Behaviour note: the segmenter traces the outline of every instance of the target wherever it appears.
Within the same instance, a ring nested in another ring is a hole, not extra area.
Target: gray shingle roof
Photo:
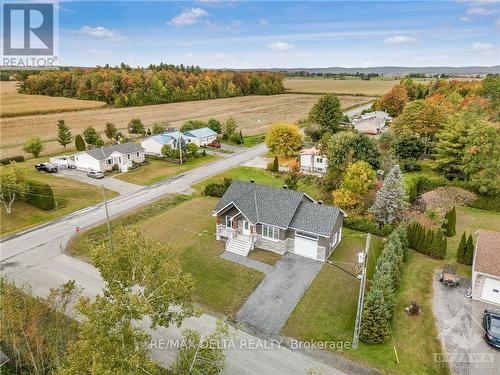
[[[138,144],[130,142],[128,143],[118,144],[96,148],[85,151],[88,154],[98,160],[104,160],[108,158],[113,152],[117,151],[123,154],[128,154],[144,150],[144,148]]]
[[[327,237],[330,235],[338,217],[341,212],[337,207],[327,206],[314,203],[301,202],[289,226],[290,228],[302,231],[308,232]]]
[[[308,196],[301,192],[240,181],[234,181],[213,210],[218,212],[232,203],[238,208],[247,219],[253,223],[262,223],[283,228],[291,228],[306,231],[324,236],[330,235],[331,231],[340,212],[338,208],[320,205],[311,200]]]

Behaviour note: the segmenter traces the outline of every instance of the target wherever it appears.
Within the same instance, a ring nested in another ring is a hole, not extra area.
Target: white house
[[[314,172],[324,174],[327,170],[327,158],[325,155],[321,155],[320,151],[315,147],[307,149],[301,150],[300,155],[300,170],[307,172]]]
[[[371,112],[363,114],[360,117],[360,119],[366,120],[374,117],[383,119],[385,121],[390,122],[392,121],[392,117],[387,113],[383,111],[373,111],[375,112]]]
[[[358,132],[371,135],[376,135],[381,133],[385,128],[386,120],[380,117],[373,116],[365,119],[362,118],[351,121],[354,127]]]
[[[187,143],[193,143],[199,146],[205,146],[216,140],[218,135],[216,132],[207,127],[203,128],[197,129],[187,131],[183,133],[184,138]]]
[[[145,159],[144,152],[144,148],[135,143],[125,143],[123,144],[119,144],[90,149],[73,155],[74,164],[78,170],[87,171],[100,171],[102,172],[112,170],[114,165],[118,165],[119,170],[125,172],[132,166],[132,162],[142,163]]]
[[[174,149],[178,147],[178,142],[179,138],[184,139],[186,138],[178,131],[172,131],[174,132],[169,132],[151,136],[142,141],[141,145],[144,149],[145,155],[161,155],[161,150],[164,145],[168,145]]]
[[[490,231],[481,229],[476,232],[477,236],[476,244],[473,262],[472,275],[472,299],[487,302],[495,305],[500,306],[500,232]]]

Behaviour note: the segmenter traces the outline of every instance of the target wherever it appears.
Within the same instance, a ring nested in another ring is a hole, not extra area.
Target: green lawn
[[[72,212],[97,203],[102,202],[102,193],[100,187],[68,179],[43,172],[39,172],[35,170],[34,165],[41,162],[47,162],[47,157],[29,160],[18,164],[24,171],[27,179],[46,183],[51,186],[58,206],[56,209],[49,211],[42,210],[23,202],[15,202],[12,207],[12,214],[7,214],[3,208],[0,209],[0,233],[2,236],[8,234],[56,219]],[[107,199],[114,197],[119,194],[110,190],[105,190]],[[4,173],[7,167],[1,165],[0,170],[0,174]]]
[[[249,258],[271,265],[273,265],[283,256],[279,254],[271,251],[256,248],[248,254],[248,258]]]
[[[368,345],[361,343],[358,350],[349,349],[343,350],[344,355],[390,374],[446,374],[447,370],[434,366],[433,353],[440,353],[440,346],[436,336],[436,331],[431,306],[432,288],[431,284],[433,269],[441,263],[415,252],[411,252],[406,263],[400,289],[397,294],[396,312],[392,328],[394,341],[400,360],[400,366],[396,363],[392,341],[379,345]],[[346,273],[326,263],[285,325],[282,334],[304,340],[346,342],[352,342],[359,289],[359,282]],[[358,232],[344,230],[345,237],[329,258],[339,266],[352,271],[348,264],[353,262],[357,253],[364,248],[365,235]],[[383,239],[372,236],[373,244],[370,251],[369,260],[368,279],[373,275],[375,261],[383,246]],[[419,302],[424,313],[419,317],[411,320],[404,312],[404,308],[413,300]]]
[[[255,183],[278,187],[282,187],[284,184],[285,175],[277,173],[273,173],[259,168],[247,167],[235,167],[213,177],[204,180],[192,186],[197,190],[200,191],[209,183],[222,181],[226,177],[235,180],[248,182],[253,179]],[[304,183],[299,182],[298,190],[306,193],[315,199],[323,199],[323,193],[317,188],[313,186],[302,184]]]
[[[219,199],[206,197],[193,198],[185,196],[175,196],[166,198],[111,222],[112,227],[128,225],[134,225],[147,236],[158,241],[171,243],[179,249],[179,257],[184,271],[192,274],[195,280],[195,301],[207,309],[233,317],[245,300],[264,277],[262,273],[220,258],[219,254],[224,251],[224,243],[215,239],[215,218],[211,216],[211,212]],[[89,231],[74,239],[69,246],[71,254],[84,257],[88,251],[90,243],[106,240],[106,226],[102,225]]]
[[[138,170],[125,173],[114,176],[116,178],[128,182],[140,185],[150,185],[182,173],[210,162],[217,160],[220,157],[212,155],[207,155],[205,156],[190,160],[182,164],[182,165],[162,160],[151,159],[147,159],[149,163],[141,166]]]

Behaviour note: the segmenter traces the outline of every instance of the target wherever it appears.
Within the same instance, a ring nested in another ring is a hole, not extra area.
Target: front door
[[[242,220],[242,235],[249,236],[250,236],[250,223],[246,220]]]

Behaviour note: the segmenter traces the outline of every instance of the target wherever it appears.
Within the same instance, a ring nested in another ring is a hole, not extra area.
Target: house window
[[[231,217],[227,215],[225,218],[226,218],[226,227],[231,227]]]
[[[318,163],[322,163],[323,161],[321,157],[318,157],[317,160]]]
[[[131,159],[131,155],[129,154],[127,154],[128,161],[129,160]]]
[[[107,164],[110,165],[112,164],[112,159],[107,159]]]
[[[137,158],[139,158],[140,153],[138,151],[136,154]]]
[[[122,164],[122,157],[120,156],[118,160],[119,160],[119,164]]]
[[[267,238],[277,240],[279,239],[279,228],[267,225],[262,225],[262,236],[263,238]]]

